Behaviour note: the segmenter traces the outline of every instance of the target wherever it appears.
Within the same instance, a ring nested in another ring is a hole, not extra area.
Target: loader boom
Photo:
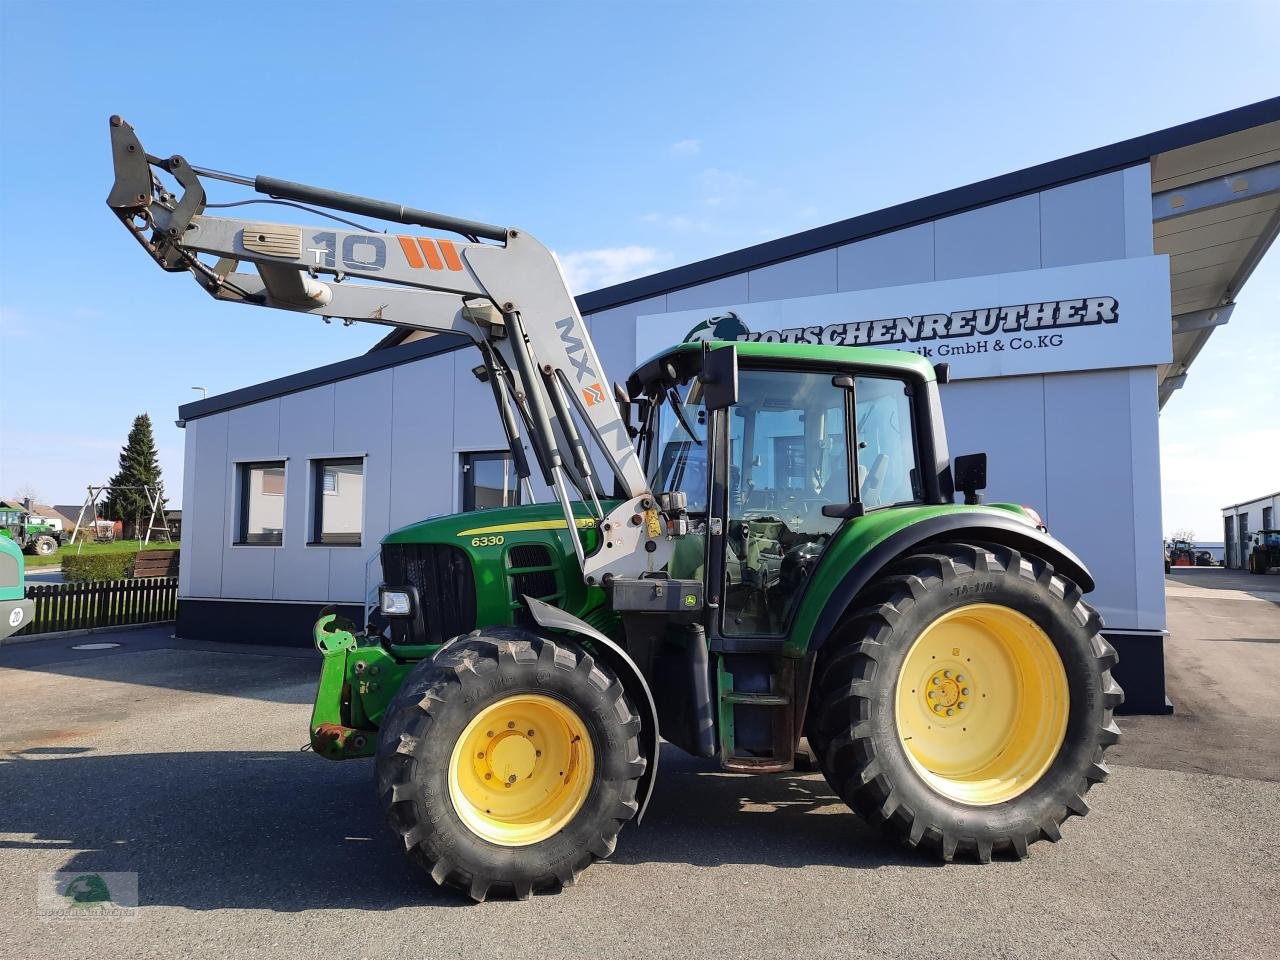
[[[160,266],[170,272],[188,271],[214,299],[318,316],[437,333],[463,334],[480,348],[518,470],[528,479],[518,424],[523,423],[542,476],[560,501],[586,583],[600,583],[605,576],[632,577],[661,570],[671,550],[626,423],[555,255],[527,233],[268,177],[243,177],[190,165],[180,155],[164,159],[146,154],[130,124],[115,115],[110,120],[115,179],[107,204]],[[395,222],[462,234],[463,241],[324,226],[311,227],[208,215],[202,177],[250,186],[278,202],[302,203]],[[589,504],[602,531],[602,548],[587,557],[572,512],[571,487]],[[599,500],[615,489],[624,501],[607,514]],[[615,482],[605,489],[595,475],[595,463],[603,463]],[[152,168],[169,173],[182,192],[169,191]],[[628,522],[639,513],[648,523]]]

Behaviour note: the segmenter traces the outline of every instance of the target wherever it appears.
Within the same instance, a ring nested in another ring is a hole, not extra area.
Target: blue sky
[[[0,331],[7,361],[0,383],[0,495],[31,485],[46,501],[79,502],[85,484],[107,479],[133,416],[147,410],[155,422],[171,500],[180,500],[182,434],[172,422],[197,383],[215,394],[363,352],[382,332],[213,303],[189,280],[160,273],[128,239],[103,203],[111,177],[106,119],[124,114],[153,154],[181,153],[196,164],[310,182],[531,230],[560,253],[580,291],[790,233],[1266,98],[1280,92],[1274,42],[1280,31],[1280,7],[1267,3],[862,4],[848,3],[222,3],[211,5],[2,2],[0,14]],[[1205,539],[1220,539],[1219,505],[1280,488],[1280,431],[1273,411],[1280,408],[1280,254],[1274,249],[1253,276],[1228,327],[1218,330],[1162,416],[1166,532],[1190,525]]]

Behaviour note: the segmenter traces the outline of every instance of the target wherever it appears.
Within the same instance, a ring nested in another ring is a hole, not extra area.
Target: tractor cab
[[[667,571],[673,579],[705,582],[710,606],[720,608],[710,632],[728,637],[777,637],[786,633],[799,599],[833,535],[844,520],[898,505],[950,502],[951,493],[945,441],[934,437],[933,425],[937,388],[932,366],[914,354],[798,345],[740,343],[731,346],[737,358],[736,389],[732,404],[717,410],[705,371],[722,347],[685,343],[645,363],[628,381],[630,395],[638,399],[641,424],[639,451],[651,486],[668,503],[682,503],[691,533],[678,539]],[[724,583],[723,598],[713,585]]]

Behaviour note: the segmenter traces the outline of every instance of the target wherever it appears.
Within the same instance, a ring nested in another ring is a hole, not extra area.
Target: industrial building
[[[1224,540],[1224,565],[1229,568],[1247,569],[1249,552],[1256,544],[1259,533],[1264,530],[1277,531],[1277,519],[1280,515],[1280,491],[1260,498],[1222,508]]]
[[[642,358],[672,341],[717,337],[906,348],[951,366],[943,399],[952,453],[989,452],[989,500],[1028,503],[1089,565],[1099,585],[1092,596],[1123,659],[1117,672],[1134,710],[1165,710],[1163,675],[1164,596],[1159,467],[1159,409],[1174,396],[1216,327],[1228,322],[1247,278],[1280,230],[1280,102],[1277,98],[581,295],[577,300],[610,377],[621,382]],[[361,608],[380,579],[377,543],[389,531],[424,517],[515,501],[520,497],[488,387],[472,376],[479,356],[458,337],[396,331],[363,356],[188,404],[179,411],[187,429],[178,633],[185,637],[309,643],[309,623],[327,602]]]

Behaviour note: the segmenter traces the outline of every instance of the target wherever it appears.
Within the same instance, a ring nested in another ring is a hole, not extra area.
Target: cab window
[[[656,412],[649,447],[649,482],[653,491],[681,491],[686,494],[688,511],[692,514],[706,514],[709,483],[706,438],[706,413],[702,401],[700,384],[694,380],[671,388]]]
[[[859,495],[865,509],[872,510],[879,507],[922,500],[912,413],[912,394],[908,384],[897,378],[857,376],[854,387],[855,401]]]
[[[739,373],[739,402],[730,412],[729,514],[726,532],[726,586],[723,630],[726,635],[778,634],[784,632],[798,598],[840,520],[822,515],[823,506],[851,502],[846,391],[833,385],[831,373],[778,370],[749,370]]]

